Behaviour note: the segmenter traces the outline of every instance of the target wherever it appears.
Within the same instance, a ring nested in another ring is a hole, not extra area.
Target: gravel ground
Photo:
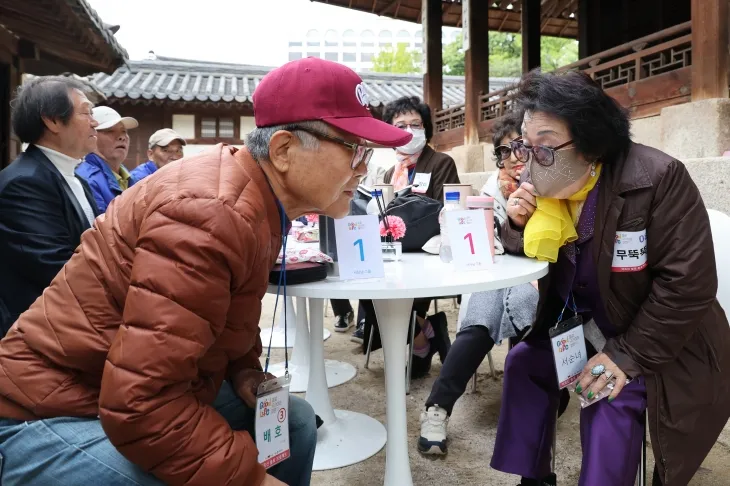
[[[497,373],[496,379],[492,377],[486,359],[478,371],[478,384],[476,393],[471,392],[470,387],[456,405],[449,426],[449,455],[435,458],[421,456],[415,447],[419,433],[419,415],[441,366],[438,358],[434,358],[430,376],[412,382],[411,393],[407,398],[408,415],[409,453],[414,484],[418,486],[441,484],[456,485],[467,484],[497,486],[515,486],[520,479],[490,469],[489,464],[494,444],[501,401],[501,381],[507,348],[503,345],[494,348],[492,353]],[[364,369],[364,358],[358,345],[349,340],[352,329],[346,333],[334,333],[325,343],[325,358],[349,362],[357,368],[358,375],[349,382],[329,390],[333,408],[364,413],[385,424],[385,392],[382,350],[371,354],[370,369]],[[580,469],[579,408],[577,400],[571,400],[569,408],[559,421],[557,447],[557,473],[560,485],[577,485]],[[382,485],[385,467],[385,449],[368,460],[345,468],[313,473],[313,486],[329,486],[338,485],[359,486]],[[695,486],[730,486],[730,425],[713,449],[690,485]],[[451,334],[454,340],[457,309],[448,301],[440,301],[440,309],[447,312]],[[273,297],[266,295],[261,321],[261,328],[272,326]],[[328,307],[324,326],[332,332],[334,321],[332,311]],[[272,362],[283,361],[283,351],[272,351]],[[653,467],[653,458],[649,449],[649,472]]]

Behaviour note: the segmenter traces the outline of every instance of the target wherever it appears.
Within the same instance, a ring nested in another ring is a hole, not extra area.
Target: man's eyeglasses
[[[394,126],[400,129],[404,130],[410,127],[412,129],[423,129],[424,127],[423,123],[421,122],[406,123],[402,122],[397,122]]]
[[[549,167],[553,165],[555,161],[555,153],[559,150],[573,143],[572,139],[555,147],[551,147],[540,145],[530,146],[525,144],[521,137],[511,142],[510,144],[517,160],[524,163],[528,162],[531,154],[540,166]]]
[[[373,153],[373,149],[360,144],[349,142],[341,138],[324,133],[310,128],[299,126],[295,126],[290,129],[290,131],[302,131],[310,134],[316,137],[324,139],[344,146],[354,151],[351,161],[351,169],[356,170],[363,162],[367,168]]]

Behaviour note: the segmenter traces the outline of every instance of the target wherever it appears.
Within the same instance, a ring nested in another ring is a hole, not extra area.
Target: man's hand
[[[268,379],[274,379],[275,377],[269,373],[265,373],[259,370],[253,369],[245,369],[238,372],[233,378],[233,385],[234,389],[240,398],[251,408],[255,408],[256,404],[256,396],[259,384]],[[282,483],[271,483],[274,484],[284,484]]]
[[[261,484],[261,486],[288,486],[284,483],[272,476],[267,474]]]
[[[534,187],[529,183],[523,183],[515,192],[511,194],[507,202],[507,213],[514,226],[514,227],[523,229],[536,209],[536,200]]]

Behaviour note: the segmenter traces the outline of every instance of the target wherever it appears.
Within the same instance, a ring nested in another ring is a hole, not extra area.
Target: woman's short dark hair
[[[560,118],[567,123],[576,147],[588,160],[600,160],[605,163],[613,162],[619,154],[626,151],[630,142],[630,121],[628,111],[612,98],[585,73],[574,71],[556,74],[534,70],[524,75],[519,84],[516,100],[521,112],[544,112]]]
[[[34,144],[42,137],[46,127],[42,118],[55,119],[66,125],[74,114],[74,106],[70,94],[71,90],[75,89],[85,92],[85,85],[73,79],[60,76],[41,76],[33,78],[19,87],[15,98],[11,103],[11,114],[13,131],[22,143]]]
[[[514,133],[521,135],[522,112],[511,112],[496,121],[492,128],[492,142],[495,149],[501,144],[503,139],[510,136]],[[495,162],[498,168],[504,167],[495,150],[494,155]]]
[[[387,123],[392,124],[394,118],[399,115],[414,112],[418,113],[421,117],[424,125],[426,141],[429,142],[433,135],[433,123],[431,117],[431,110],[427,104],[421,102],[420,98],[416,97],[402,97],[387,104],[384,109],[383,120]]]

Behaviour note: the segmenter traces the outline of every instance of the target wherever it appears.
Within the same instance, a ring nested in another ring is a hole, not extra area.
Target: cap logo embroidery
[[[356,87],[355,91],[356,97],[359,103],[366,108],[369,107],[369,97],[366,91],[366,89],[363,83],[359,83]]]

